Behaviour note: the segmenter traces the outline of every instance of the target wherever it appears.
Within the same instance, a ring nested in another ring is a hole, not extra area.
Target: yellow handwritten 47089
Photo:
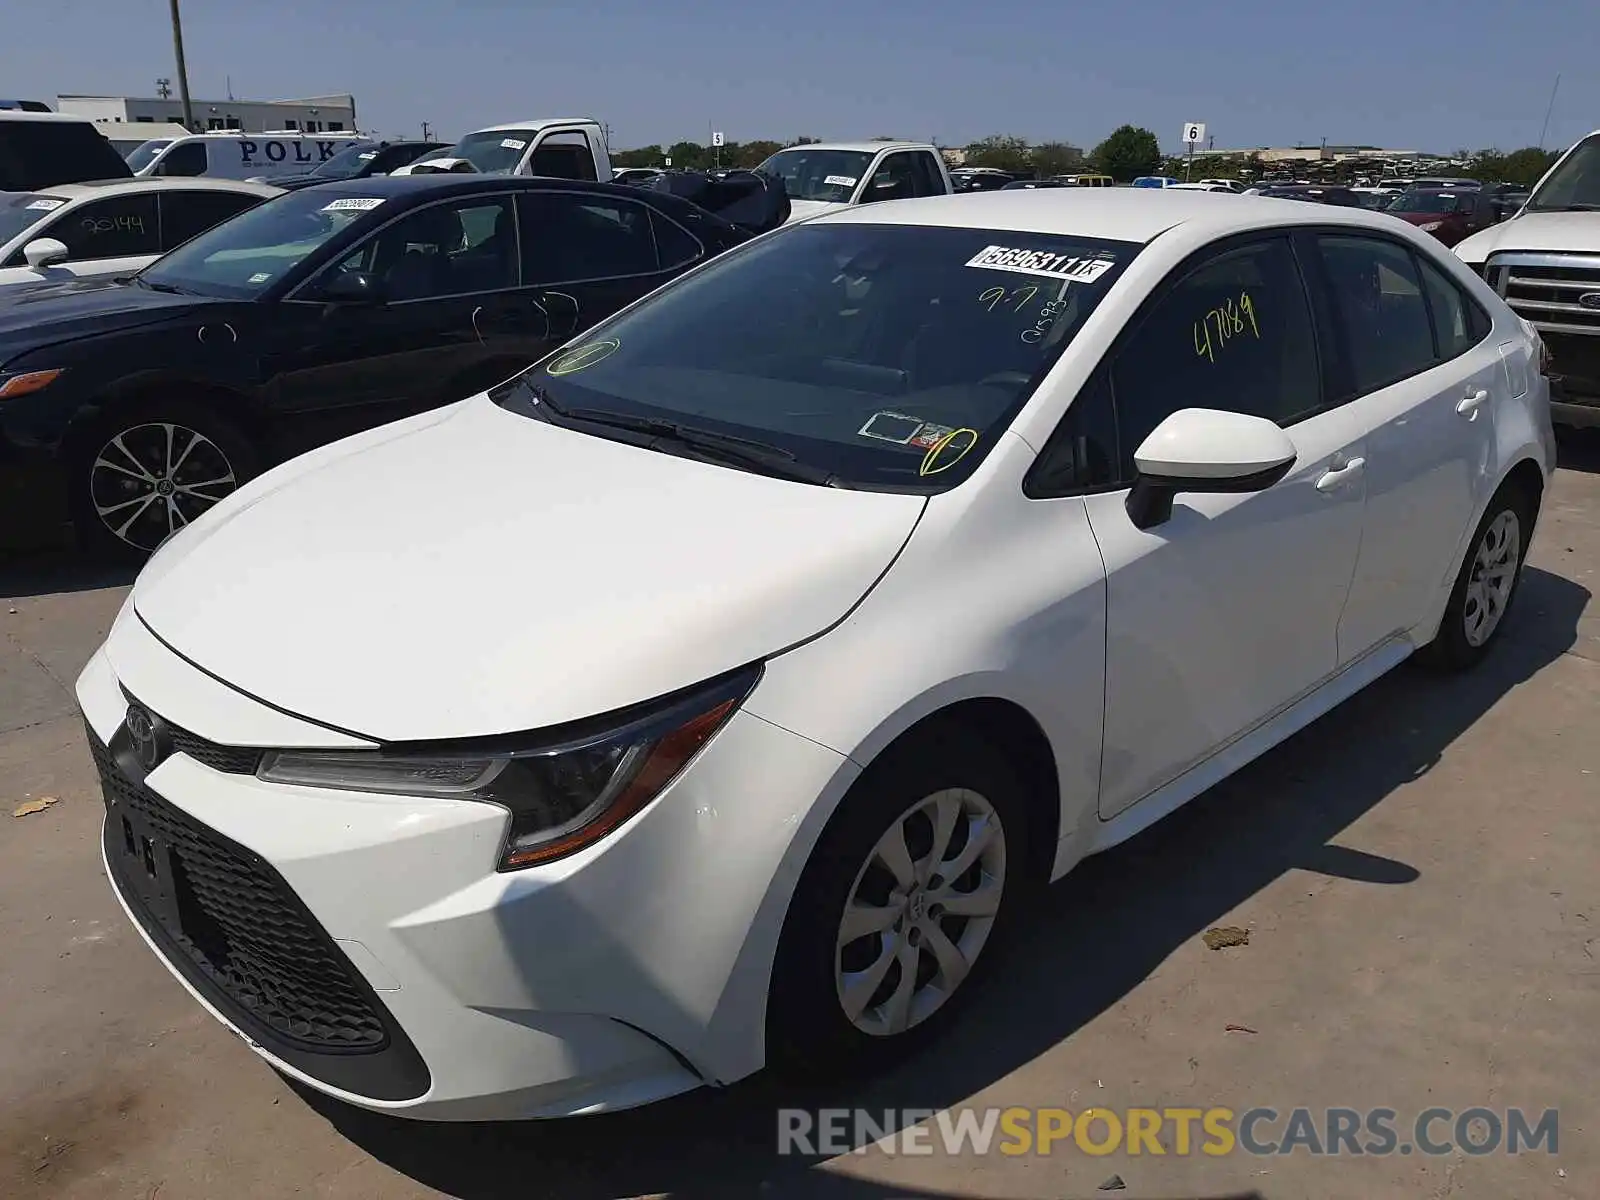
[[[1237,298],[1231,298],[1211,310],[1193,324],[1193,333],[1196,355],[1215,363],[1216,353],[1236,337],[1246,332],[1259,339],[1260,333],[1253,301],[1248,292],[1241,292]]]

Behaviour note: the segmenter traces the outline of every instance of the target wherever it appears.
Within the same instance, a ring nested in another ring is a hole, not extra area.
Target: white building
[[[196,132],[231,129],[255,133],[296,129],[308,132],[352,132],[357,129],[354,95],[335,94],[280,101],[216,100],[192,99],[191,106]],[[86,117],[101,125],[109,138],[119,136],[112,127],[125,124],[183,123],[183,108],[180,98],[138,97],[66,94],[57,96],[57,110],[63,113]]]

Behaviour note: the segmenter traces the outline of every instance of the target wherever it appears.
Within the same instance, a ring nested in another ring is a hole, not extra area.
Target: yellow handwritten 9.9
[[[1231,340],[1247,332],[1258,340],[1260,336],[1254,303],[1248,292],[1241,292],[1237,298],[1231,298],[1206,313],[1193,327],[1194,346],[1197,355],[1215,363],[1217,351],[1226,347]]]

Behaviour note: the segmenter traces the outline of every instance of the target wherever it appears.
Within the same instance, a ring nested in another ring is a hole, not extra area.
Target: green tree
[[[616,151],[611,153],[611,159],[614,167],[656,167],[661,165],[665,153],[659,144],[640,148]]]
[[[1029,173],[1032,168],[1029,145],[1023,138],[994,134],[965,147],[965,165],[972,167],[987,167],[1015,173]]]
[[[1507,154],[1492,149],[1482,151],[1471,157],[1469,164],[1471,174],[1485,182],[1501,182],[1532,186],[1545,172],[1558,156],[1556,152],[1549,152],[1533,147],[1526,147]]]
[[[1125,124],[1114,131],[1091,153],[1091,160],[1099,171],[1121,182],[1127,182],[1139,176],[1154,173],[1162,163],[1162,156],[1156,135],[1149,130]]]
[[[695,142],[681,141],[671,145],[665,153],[671,158],[673,168],[692,170],[703,170],[711,164],[711,154],[710,149]]]
[[[1063,142],[1053,141],[1040,144],[1032,148],[1030,159],[1032,168],[1042,178],[1071,172],[1081,167],[1084,159],[1083,152],[1077,147]]]
[[[773,154],[783,148],[780,143],[770,140],[757,140],[741,143],[735,164],[741,167],[752,168],[758,166]]]

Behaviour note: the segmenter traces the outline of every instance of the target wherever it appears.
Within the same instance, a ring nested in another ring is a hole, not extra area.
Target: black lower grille
[[[347,960],[270,867],[241,847],[237,849],[144,786],[133,783],[120,770],[110,750],[91,736],[91,746],[108,800],[107,851],[142,911],[147,928],[154,922],[219,990],[275,1038],[318,1053],[380,1051],[388,1041],[385,1024]],[[130,878],[143,869],[149,880]]]

